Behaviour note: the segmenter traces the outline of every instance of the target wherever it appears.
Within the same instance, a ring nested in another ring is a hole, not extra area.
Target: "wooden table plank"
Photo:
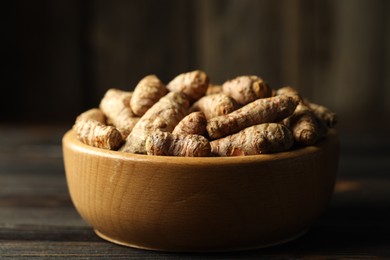
[[[105,241],[96,236],[93,231],[80,217],[72,205],[66,185],[61,150],[61,137],[66,128],[56,128],[52,129],[45,127],[16,129],[0,127],[0,258],[50,259],[67,258],[71,257],[81,259],[101,258],[116,259],[257,259],[261,258],[280,259],[345,259],[390,258],[390,166],[388,162],[390,147],[390,140],[373,140],[369,143],[365,138],[360,147],[354,137],[347,138],[343,145],[340,160],[340,171],[334,196],[329,209],[323,217],[302,237],[289,243],[269,248],[232,253],[194,254],[178,254],[146,251],[119,246]],[[4,138],[4,130],[11,139]],[[359,151],[358,147],[364,148]]]

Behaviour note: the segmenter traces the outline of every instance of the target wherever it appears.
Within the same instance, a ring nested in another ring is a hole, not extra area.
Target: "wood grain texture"
[[[368,259],[373,258],[390,259],[390,181],[388,177],[390,170],[388,162],[390,147],[390,140],[388,136],[344,135],[341,140],[341,154],[338,180],[332,202],[329,208],[304,236],[289,243],[269,248],[231,253],[188,253],[174,254],[140,250],[119,246],[99,238],[88,224],[82,220],[72,204],[67,190],[60,141],[63,134],[69,127],[62,128],[43,126],[0,126],[0,258],[9,259],[103,259],[257,259]]]
[[[11,120],[72,121],[77,114],[98,104],[105,90],[112,87],[130,89],[145,75],[155,73],[166,83],[177,74],[194,69],[202,69],[209,73],[213,82],[220,83],[241,74],[258,74],[276,88],[282,85],[293,85],[306,96],[337,111],[344,118],[349,118],[354,121],[354,126],[359,126],[363,116],[368,120],[375,112],[379,119],[390,117],[390,82],[389,78],[390,62],[390,15],[390,4],[383,0],[350,0],[336,1],[316,0],[265,0],[261,1],[241,0],[212,1],[202,0],[173,0],[157,1],[117,0],[113,1],[91,0],[82,1],[64,0],[54,4],[50,1],[20,1],[7,3],[4,22],[1,27],[4,32],[3,64],[6,69],[1,80],[8,97],[0,102],[1,113],[0,118]]]
[[[74,131],[70,131],[63,138],[64,158],[67,180],[71,196],[76,208],[84,219],[94,228],[98,235],[108,240],[119,244],[141,248],[168,251],[231,251],[263,247],[291,240],[306,231],[321,215],[327,207],[332,195],[338,160],[338,143],[336,135],[332,133],[325,140],[314,146],[277,154],[223,158],[190,158],[136,155],[93,148],[82,143],[76,139]]]

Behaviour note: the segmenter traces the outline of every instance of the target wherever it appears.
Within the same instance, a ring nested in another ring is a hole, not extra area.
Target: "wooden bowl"
[[[145,249],[167,251],[229,251],[260,248],[285,242],[300,236],[312,225],[328,206],[332,195],[336,176],[338,159],[338,136],[333,132],[324,140],[313,146],[276,154],[223,158],[190,158],[138,155],[114,151],[109,151],[88,146],[77,140],[72,130],[65,134],[63,141],[64,161],[68,186],[73,203],[80,214],[94,229],[97,235],[109,241],[122,245]]]

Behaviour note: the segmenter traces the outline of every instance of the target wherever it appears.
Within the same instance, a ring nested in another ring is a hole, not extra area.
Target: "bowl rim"
[[[288,160],[307,155],[311,155],[320,152],[330,145],[338,143],[338,136],[335,129],[330,129],[326,137],[321,140],[316,144],[311,146],[301,147],[286,151],[277,153],[241,156],[223,157],[189,157],[167,156],[148,155],[140,154],[135,154],[118,151],[104,149],[91,146],[83,143],[77,139],[75,131],[71,129],[64,134],[62,141],[63,150],[67,147],[78,152],[100,157],[110,158],[118,160],[154,163],[161,163],[196,165],[202,164],[209,165],[231,165],[251,163],[255,163],[275,161],[288,159]]]

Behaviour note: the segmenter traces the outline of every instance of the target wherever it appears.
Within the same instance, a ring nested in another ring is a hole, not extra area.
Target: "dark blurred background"
[[[1,84],[1,123],[58,123],[71,124],[77,114],[89,108],[97,106],[105,91],[113,87],[131,90],[142,77],[151,73],[157,74],[165,83],[180,73],[195,69],[201,69],[207,72],[214,83],[221,83],[230,78],[244,74],[256,74],[268,81],[272,87],[277,88],[284,85],[292,85],[313,101],[328,106],[340,115],[340,130],[367,131],[373,130],[385,133],[389,131],[390,95],[390,2],[385,0],[345,0],[341,1],[313,0],[165,0],[161,1],[145,0],[141,1],[67,0],[17,0],[7,2],[2,9],[2,36],[4,45],[1,52],[3,66]]]
[[[0,256],[28,257],[83,256],[87,258],[107,256],[122,258],[132,254],[137,259],[149,254],[143,251],[127,250],[100,241],[75,211],[66,186],[62,153],[61,138],[72,125],[78,114],[92,107],[97,107],[106,90],[113,87],[131,91],[140,79],[148,74],[156,74],[166,83],[178,74],[199,68],[208,73],[213,83],[221,83],[238,75],[255,74],[266,80],[274,89],[288,84],[298,89],[302,95],[335,111],[340,116],[337,128],[341,142],[340,162],[334,196],[329,211],[303,239],[288,248],[275,248],[275,259],[317,258],[357,258],[378,257],[389,260],[390,213],[390,0],[109,0],[14,0],[1,2],[1,25],[0,128]],[[255,252],[253,258],[258,259],[261,252]]]

